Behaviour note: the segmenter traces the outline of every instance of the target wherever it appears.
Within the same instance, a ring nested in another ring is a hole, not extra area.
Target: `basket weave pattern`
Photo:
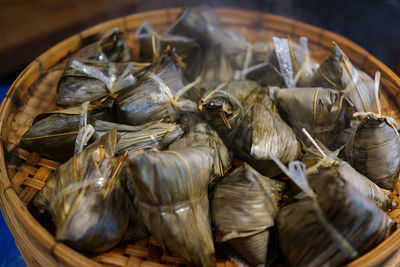
[[[165,254],[155,240],[150,238],[131,244],[121,245],[111,251],[90,257],[84,256],[58,241],[41,225],[33,217],[25,206],[45,184],[53,171],[59,166],[57,162],[40,157],[37,153],[33,153],[20,149],[17,145],[22,135],[31,125],[35,116],[41,113],[56,109],[56,85],[66,59],[72,55],[82,47],[95,40],[112,27],[119,27],[133,52],[137,56],[139,51],[138,41],[134,35],[136,28],[144,21],[151,23],[160,33],[173,22],[181,9],[168,9],[136,14],[103,23],[75,35],[56,45],[30,64],[20,75],[12,86],[1,106],[0,115],[0,188],[0,207],[21,252],[28,265],[37,266],[53,266],[57,265],[74,266],[94,266],[101,264],[108,266],[174,266],[186,264],[182,258]],[[373,76],[378,69],[381,73],[381,82],[382,90],[381,97],[382,113],[400,121],[399,109],[400,105],[400,79],[389,69],[369,53],[352,42],[336,34],[293,20],[274,15],[236,9],[217,9],[216,12],[224,27],[239,32],[251,41],[271,40],[272,35],[283,37],[289,34],[295,41],[301,36],[308,36],[311,55],[316,61],[321,62],[330,55],[331,41],[336,42],[356,66]],[[350,266],[381,265],[392,266],[400,261],[400,229],[373,250],[350,264]],[[217,266],[234,266],[233,262],[222,259],[217,262]],[[389,214],[400,223],[400,208]],[[399,201],[397,194],[393,196]]]

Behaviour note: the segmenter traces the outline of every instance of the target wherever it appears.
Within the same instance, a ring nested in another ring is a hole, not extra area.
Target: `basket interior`
[[[111,21],[92,28],[70,38],[51,49],[37,59],[24,71],[13,85],[2,106],[1,136],[4,144],[5,160],[8,175],[3,175],[2,179],[9,179],[2,184],[6,190],[12,187],[6,185],[8,181],[25,206],[45,184],[53,171],[59,166],[57,162],[40,157],[37,153],[31,153],[18,147],[21,136],[27,131],[38,114],[58,109],[55,103],[57,97],[56,86],[66,60],[75,54],[79,48],[98,38],[102,33],[115,26],[119,26],[134,55],[138,59],[139,43],[135,36],[135,30],[144,21],[151,23],[158,32],[163,32],[174,20],[180,10],[172,9],[143,13]],[[247,11],[226,9],[220,9],[216,12],[225,28],[238,32],[252,42],[259,41],[270,41],[273,36],[285,37],[289,34],[295,41],[303,35],[309,38],[309,45],[312,58],[321,64],[330,54],[331,41],[336,41],[356,66],[373,76],[376,70],[380,70],[382,74],[381,91],[381,99],[382,113],[400,121],[399,102],[399,79],[381,63],[371,56],[365,51],[344,38],[317,28],[276,16]],[[108,252],[89,256],[95,261],[111,266],[169,265],[173,266],[185,264],[184,260],[178,257],[164,253],[153,237],[131,244],[124,244]],[[389,212],[390,216],[400,223],[400,208]],[[217,266],[232,266],[233,262],[220,257]],[[400,188],[398,183],[393,197],[399,202],[397,190]]]

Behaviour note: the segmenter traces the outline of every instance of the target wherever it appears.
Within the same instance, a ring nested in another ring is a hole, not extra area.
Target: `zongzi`
[[[278,203],[281,199],[285,183],[265,177],[245,163],[243,165],[222,179],[220,183],[216,186],[211,203],[212,217],[217,229],[222,235],[222,241],[227,243],[252,266],[264,265],[272,260],[267,258],[268,243],[270,232],[270,228],[275,225],[274,221],[278,212]],[[272,249],[277,250],[277,247]]]
[[[30,151],[38,153],[49,158],[64,162],[72,157],[74,153],[74,145],[82,123],[82,117],[83,107],[80,106],[70,108],[42,114],[36,117],[31,127],[22,137],[19,146]],[[87,111],[87,124],[93,124],[96,119],[107,120],[111,120],[111,115],[107,107],[94,105],[89,104]],[[94,141],[93,137],[90,141]]]
[[[100,40],[87,46],[83,48],[79,51],[79,57],[85,59],[100,61],[117,62],[126,62],[131,61],[132,58],[130,50],[126,42],[122,36],[119,32],[119,28],[116,27],[111,29],[104,34],[100,39]]]
[[[177,104],[174,97],[177,92],[184,87],[183,82],[173,58],[164,54],[159,57],[152,65],[145,69],[139,77],[137,82],[133,88],[129,88],[120,92],[116,100],[116,109],[119,114],[121,122],[133,125],[141,125],[149,122],[156,121],[167,118],[171,121],[175,121],[178,115]]]
[[[190,263],[200,266],[215,266],[216,262],[210,222],[209,205],[207,189],[213,166],[214,151],[206,147],[191,147],[187,148],[149,153],[145,153],[141,156],[133,158],[130,165],[133,175],[128,181],[128,188],[133,188],[136,196],[135,202],[149,231],[160,244],[164,251],[170,251],[182,257]]]
[[[204,6],[197,10],[193,9],[184,9],[178,16],[176,20],[170,27],[166,33],[179,35],[191,38],[195,40],[199,43],[201,48],[204,49],[209,45],[210,41],[209,32],[211,28],[219,26],[219,21],[212,9]]]
[[[352,115],[359,121],[359,124],[354,128],[345,148],[345,158],[356,170],[363,174],[379,186],[385,189],[393,190],[398,179],[400,171],[400,145],[399,134],[394,125],[396,122],[391,118],[375,113],[356,113]]]
[[[261,63],[250,67],[240,72],[235,79],[239,80],[243,78],[244,79],[252,80],[257,82],[263,86],[272,86],[281,87],[285,85],[285,82],[281,74],[273,65],[268,62],[264,62],[266,63]]]
[[[190,68],[194,68],[191,65],[192,61],[197,58],[200,54],[199,46],[196,41],[190,38],[184,36],[171,34],[167,33],[162,35],[158,34],[153,30],[152,32],[148,32],[145,34],[140,34],[140,38],[142,42],[140,49],[141,49],[141,61],[151,62],[155,56],[156,57],[161,54],[168,48],[179,56],[184,57],[184,64]],[[145,40],[145,36],[148,40]]]
[[[351,104],[342,93],[336,90],[332,89],[317,87],[319,88],[304,88],[276,89],[270,90],[270,94],[273,100],[277,105],[282,116],[294,130],[296,134],[303,142],[307,143],[308,141],[300,130],[304,128],[316,139],[327,145],[335,134],[346,127],[344,116],[347,106]]]
[[[179,124],[154,122],[138,126],[133,126],[109,122],[100,120],[95,120],[94,127],[98,136],[102,136],[111,130],[115,128],[120,136],[120,139],[116,148],[116,154],[122,154],[125,150],[129,150],[130,157],[137,155],[140,151],[152,149],[156,149],[160,150],[166,147],[171,143],[184,134]]]
[[[322,63],[317,71],[315,71],[309,82],[301,84],[304,86],[319,86],[329,88],[333,88],[337,90],[344,91],[352,103],[353,105],[354,112],[376,112],[376,105],[377,107],[374,91],[374,80],[369,75],[362,71],[355,68],[345,54],[341,51],[339,47],[334,43],[332,47],[332,54],[326,61]]]
[[[270,98],[264,94],[259,94],[258,99],[249,106],[243,119],[238,127],[237,133],[232,137],[232,141],[228,141],[236,156],[244,160],[262,174],[271,177],[280,174],[280,170],[269,157],[269,152],[275,155],[285,164],[290,162],[299,158],[300,154],[300,145],[292,129],[282,120],[274,107]]]
[[[234,81],[219,83],[205,83],[201,84],[205,92],[204,96],[201,100],[200,109],[200,113],[203,119],[213,127],[224,141],[228,141],[228,137],[231,133],[239,124],[245,112],[244,108],[248,103],[252,103],[258,92],[262,89],[256,82],[244,80],[242,81]]]
[[[317,183],[313,184],[313,190],[309,186],[305,172],[305,166],[300,162],[291,162],[288,169],[282,164],[280,165],[288,176],[299,186],[308,197],[287,206],[280,210],[277,219],[280,247],[283,255],[290,266],[340,266],[349,262],[372,249],[396,230],[396,222],[362,195],[351,185],[343,179],[332,174],[324,174],[318,178]]]
[[[358,172],[345,161],[343,161],[336,157],[337,152],[333,153],[317,141],[318,148],[314,147],[306,148],[306,152],[301,161],[306,165],[308,182],[312,184],[322,176],[328,173],[333,173],[336,177],[340,177],[357,190],[366,198],[370,200],[380,208],[386,210],[395,208],[397,205],[396,201],[389,196],[378,186],[362,174]]]
[[[192,71],[192,77],[199,75],[202,77],[202,81],[207,82],[224,81],[231,80],[234,76],[234,68],[231,64],[226,56],[223,52],[223,48],[220,46],[213,46],[206,51],[204,56],[201,62],[192,67],[196,71]]]
[[[45,186],[34,199],[33,203],[39,211],[49,211],[52,215],[56,228],[56,238],[65,242],[78,250],[94,252],[104,251],[111,248],[120,242],[124,236],[129,222],[129,200],[120,183],[119,176],[126,155],[118,158],[114,157],[117,140],[116,129],[112,131],[59,167],[50,178]]]
[[[193,147],[204,146],[212,148],[215,150],[215,157],[214,161],[213,174],[217,179],[224,176],[228,171],[231,167],[231,161],[229,153],[224,143],[218,135],[215,130],[213,130],[211,126],[205,123],[200,121],[198,122],[194,119],[187,116],[185,124],[187,128],[186,134],[170,145],[169,144],[169,149],[176,149],[188,147]]]
[[[114,95],[123,89],[134,85],[136,80],[136,76],[143,68],[143,64],[136,64],[132,62],[128,63],[118,63],[94,61],[85,60],[74,58],[68,62],[60,79],[57,88],[59,95],[57,101],[57,105],[65,107],[82,104],[84,102],[94,100],[106,94]]]

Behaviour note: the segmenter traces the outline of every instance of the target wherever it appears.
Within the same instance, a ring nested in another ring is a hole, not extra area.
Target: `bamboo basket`
[[[88,257],[57,241],[28,211],[27,204],[44,185],[59,163],[43,158],[36,154],[20,149],[17,145],[22,135],[30,126],[35,116],[40,113],[56,109],[56,85],[61,73],[60,69],[68,58],[81,48],[97,39],[110,28],[118,26],[122,31],[135,56],[139,54],[138,43],[134,33],[137,27],[144,21],[151,23],[157,31],[162,32],[174,21],[181,9],[165,9],[136,14],[112,20],[98,25],[74,35],[53,47],[32,62],[19,76],[11,87],[0,108],[0,206],[6,221],[15,239],[17,245],[27,264],[31,266],[158,266],[166,265],[173,266],[185,264],[184,260],[175,256],[165,254],[155,240],[151,238],[131,244],[124,244],[108,252]],[[391,70],[365,50],[342,36],[290,19],[274,15],[237,9],[222,8],[215,10],[224,27],[241,33],[250,41],[260,41],[271,40],[272,36],[285,36],[289,34],[295,40],[302,36],[308,37],[311,54],[316,61],[321,62],[329,56],[332,41],[336,42],[358,68],[362,69],[372,76],[378,69],[381,73],[381,93],[382,113],[391,116],[400,122],[400,79]],[[400,229],[399,229],[373,250],[349,264],[349,266],[392,266],[400,263]],[[222,258],[217,261],[217,266],[235,266],[233,262]],[[389,212],[391,217],[400,223],[400,209]],[[393,197],[399,201],[400,184],[397,184]]]

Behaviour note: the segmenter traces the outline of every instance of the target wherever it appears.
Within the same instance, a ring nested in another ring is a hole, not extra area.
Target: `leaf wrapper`
[[[168,118],[172,121],[175,121],[179,114],[178,110],[174,106],[174,95],[184,86],[181,77],[173,60],[168,56],[162,56],[149,67],[144,70],[142,74],[138,76],[138,81],[134,87],[121,91],[116,100],[116,108],[120,118],[121,122],[133,125],[141,125],[150,122]]]
[[[132,160],[131,169],[134,176],[128,180],[129,187],[134,189],[136,196],[135,202],[148,229],[164,250],[168,250],[182,257],[189,262],[201,266],[215,266],[215,255],[210,223],[209,204],[207,196],[207,189],[213,165],[214,152],[211,148],[202,147],[181,149],[172,150],[155,153],[146,153]]]
[[[340,177],[356,189],[367,199],[374,203],[378,207],[384,210],[392,209],[396,207],[397,205],[396,201],[386,194],[382,189],[369,179],[357,171],[348,163],[336,157],[335,153],[328,150],[327,148],[317,141],[317,142],[320,147],[328,157],[324,158],[318,150],[314,147],[307,148],[302,161],[308,169],[308,180],[311,185],[314,181],[320,179],[318,178],[328,173],[332,173],[336,176]]]
[[[67,64],[61,77],[58,83],[57,90],[59,94],[56,104],[63,107],[69,107],[79,105],[87,101],[91,101],[108,94],[113,95],[123,89],[134,85],[136,81],[136,76],[143,68],[143,66],[136,65],[135,63],[119,63],[95,61],[83,59],[72,58]]]
[[[272,260],[267,258],[267,250],[268,252],[270,229],[274,225],[274,221],[278,212],[278,203],[281,199],[284,186],[283,182],[277,181],[261,175],[245,163],[243,165],[221,180],[221,182],[216,186],[211,204],[213,221],[218,231],[223,235],[222,241],[226,242],[248,262],[253,266],[266,264]],[[276,247],[271,249],[279,249]]]
[[[318,183],[313,186],[317,195],[315,199],[307,198],[285,207],[279,212],[277,221],[281,251],[291,266],[339,266],[348,262],[372,249],[390,235],[396,228],[396,223],[386,214],[365,198],[354,188],[343,179],[330,175],[324,175],[319,178]]]
[[[201,100],[201,109],[200,114],[203,119],[213,127],[222,139],[226,142],[239,124],[244,114],[247,103],[252,103],[261,88],[256,82],[244,80],[245,81],[232,81],[224,83],[205,83],[201,85],[203,88],[204,96]]]
[[[207,124],[203,122],[189,122],[188,131],[179,139],[173,143],[169,145],[168,149],[172,150],[177,149],[189,147],[202,147],[200,146],[209,147],[215,150],[215,154],[213,171],[213,175],[216,179],[211,182],[215,183],[228,172],[232,165],[230,157],[229,152],[224,143],[213,128]]]
[[[346,145],[345,150],[346,160],[358,171],[363,174],[379,186],[385,189],[393,190],[397,182],[400,171],[400,145],[399,134],[389,118],[369,113],[365,113],[358,117],[360,123],[355,127]]]
[[[51,176],[46,185],[33,200],[33,204],[40,210],[50,211],[56,227],[56,238],[65,242],[74,248],[82,251],[95,252],[101,252],[112,248],[123,239],[129,223],[130,202],[120,183],[120,169],[123,163],[124,157],[114,158],[117,140],[116,130],[115,129],[62,165]]]
[[[292,129],[282,120],[277,112],[273,110],[273,104],[270,98],[264,94],[260,94],[259,99],[248,108],[243,120],[242,120],[237,132],[233,139],[232,149],[234,150],[235,155],[249,163],[251,166],[264,175],[272,177],[281,173],[281,171],[269,157],[269,153],[273,154],[285,164],[297,159],[300,157],[300,145]]]
[[[316,88],[305,88],[279,89],[273,90],[271,94],[274,101],[277,105],[283,117],[293,129],[298,137],[305,143],[310,143],[301,131],[303,127],[310,133],[312,137],[321,141],[324,145],[328,145],[333,136],[338,132],[346,127],[345,123],[344,116],[348,102],[343,94],[333,89],[323,88],[320,87]]]

